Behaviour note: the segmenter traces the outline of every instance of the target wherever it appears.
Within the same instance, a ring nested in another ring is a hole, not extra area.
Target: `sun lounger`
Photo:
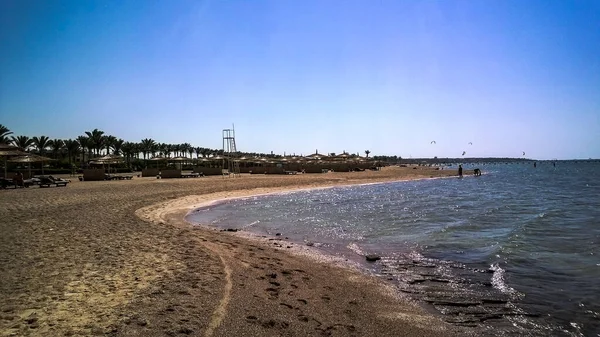
[[[38,176],[40,177],[36,177],[41,180],[40,181],[39,185],[41,188],[44,187],[49,187],[52,185],[56,185],[54,186],[59,187],[61,186],[66,187],[67,185],[70,181],[59,178],[56,178],[52,176]]]
[[[133,175],[121,175],[109,174],[105,174],[105,180],[131,180],[133,177]]]
[[[0,188],[5,189],[9,187],[15,188],[16,190],[17,186],[16,182],[11,179],[0,178]]]
[[[181,176],[183,178],[195,178],[201,176],[203,176],[203,174],[199,173],[182,173]]]

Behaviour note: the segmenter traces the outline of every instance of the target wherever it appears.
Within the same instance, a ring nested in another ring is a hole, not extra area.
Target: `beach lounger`
[[[199,173],[182,173],[181,176],[183,178],[195,178],[201,176],[201,174]],[[203,174],[202,175],[203,177]]]
[[[61,186],[66,187],[67,185],[70,181],[59,178],[56,178],[52,176],[41,176],[37,178],[41,180],[40,181],[39,185],[41,188],[45,187],[49,187],[52,185],[56,185],[54,186],[59,187]]]
[[[11,179],[0,178],[0,188],[5,189],[9,187],[15,188],[16,190],[17,186],[16,182]]]

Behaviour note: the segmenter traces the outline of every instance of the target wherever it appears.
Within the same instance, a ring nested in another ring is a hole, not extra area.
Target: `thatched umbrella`
[[[176,157],[168,159],[168,161],[178,162],[179,168],[181,171],[182,167],[182,163],[191,159],[183,156],[178,156],[180,157]]]
[[[54,159],[33,154],[26,154],[26,155],[15,158],[10,160],[10,162],[19,163],[27,163],[28,165],[29,176],[31,179],[31,163],[36,163],[41,162],[42,164],[42,176],[44,173],[44,167],[43,162],[52,160]]]
[[[110,163],[115,164],[123,161],[123,157],[119,155],[111,155],[109,154],[102,157],[96,158],[93,161],[93,163],[98,164],[103,164],[101,165],[107,164],[109,172],[110,172]]]
[[[168,158],[161,156],[158,156],[154,157],[148,160],[152,161],[156,161],[157,163],[157,168],[159,168],[159,163],[157,162],[161,161],[165,161],[169,159]]]
[[[3,143],[0,143],[0,157],[4,157],[4,176],[6,179],[7,175],[7,161],[8,157],[13,156],[18,156],[27,155],[27,153],[22,151],[18,147]]]
[[[328,159],[328,156],[323,154],[315,153],[316,154],[312,154],[305,157],[308,160],[315,160]]]

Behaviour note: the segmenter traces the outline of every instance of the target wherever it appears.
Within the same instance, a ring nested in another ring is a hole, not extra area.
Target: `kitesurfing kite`
[[[430,145],[431,144],[436,144],[436,141],[431,141]]]
[[[525,156],[525,152],[523,152],[522,155]]]
[[[466,151],[463,151],[462,155],[464,156],[466,153]]]
[[[467,143],[470,145],[473,145],[473,143],[471,142]]]

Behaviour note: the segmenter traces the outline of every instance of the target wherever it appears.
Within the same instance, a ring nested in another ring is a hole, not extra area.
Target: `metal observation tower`
[[[232,129],[224,129],[222,133],[223,143],[223,176],[236,177],[240,176],[239,158],[239,154],[236,147],[235,134],[234,126],[232,124]]]

